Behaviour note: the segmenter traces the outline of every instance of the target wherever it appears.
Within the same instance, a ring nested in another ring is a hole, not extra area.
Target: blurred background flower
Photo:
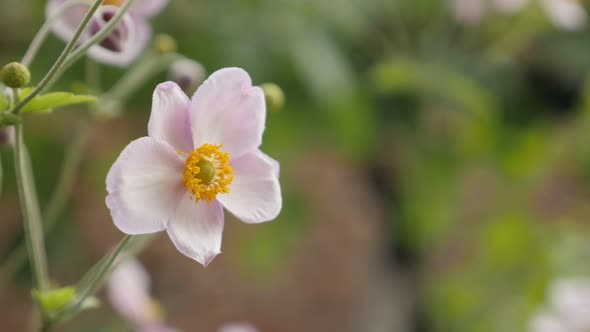
[[[161,12],[169,0],[137,0],[115,29],[100,43],[90,48],[87,55],[102,63],[119,66],[127,66],[139,57],[149,43],[151,36],[151,29],[148,22],[149,18]],[[46,18],[54,21],[51,26],[56,35],[66,42],[72,38],[78,26],[81,22],[86,12],[90,7],[91,3],[87,4],[80,2],[64,0],[48,0],[46,8]],[[87,30],[82,37],[82,42],[100,31],[115,15],[122,2],[118,0],[105,1],[95,14]]]
[[[151,298],[150,293],[150,289],[151,283],[149,274],[143,267],[140,262],[132,258],[128,258],[120,262],[112,272],[107,285],[106,290],[110,302],[114,309],[139,332],[171,332],[175,330],[165,325],[162,309],[156,300]]]
[[[587,331],[590,327],[590,281],[586,278],[564,278],[555,281],[550,287],[548,299],[548,308],[543,311],[539,311],[533,318],[530,323],[530,332],[556,332],[563,331],[580,332]]]

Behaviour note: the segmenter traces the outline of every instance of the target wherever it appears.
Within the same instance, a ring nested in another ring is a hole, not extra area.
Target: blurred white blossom
[[[480,23],[486,15],[496,12],[507,14],[514,14],[526,8],[530,4],[534,2],[530,0],[451,0],[451,7],[452,13],[456,20],[464,24],[471,25]],[[538,0],[539,5],[551,23],[558,28],[570,31],[577,30],[583,27],[587,20],[587,13],[580,0]]]
[[[452,0],[451,4],[452,12],[455,18],[458,21],[464,24],[473,25],[479,23],[483,18],[486,14],[488,7],[487,0]]]
[[[234,322],[236,323],[228,323],[222,326],[218,331],[219,332],[259,332],[259,330],[253,326],[249,324],[245,323],[240,323]]]
[[[558,279],[550,288],[548,295],[548,302],[547,307],[535,314],[531,320],[529,326],[529,332],[585,332],[590,331],[590,280],[583,278]]]
[[[112,273],[108,281],[107,288],[107,295],[113,307],[123,318],[131,323],[138,332],[172,332],[176,330],[169,327],[164,324],[163,315],[157,302],[152,299],[149,293],[150,287],[150,278],[147,272],[141,264],[136,259],[128,259],[119,263]]]
[[[540,0],[540,3],[550,21],[557,27],[567,30],[577,30],[585,25],[587,18],[587,14],[582,4],[577,0]]]

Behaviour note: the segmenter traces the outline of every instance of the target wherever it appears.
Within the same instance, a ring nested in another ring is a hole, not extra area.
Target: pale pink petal
[[[581,28],[585,25],[587,18],[587,14],[582,4],[577,0],[541,0],[541,5],[545,11],[548,18],[556,27],[567,30],[577,30]]]
[[[216,197],[223,205],[228,210],[242,221],[249,223],[258,223],[268,221],[274,219],[280,212],[282,205],[282,199],[276,163],[269,157],[258,150],[247,154],[231,162],[231,166],[234,172],[234,179],[230,186],[230,192],[227,194],[221,194]]]
[[[145,49],[151,37],[151,29],[145,20],[141,18],[137,18],[130,15],[126,14],[111,33],[100,43],[91,47],[88,52],[88,55],[95,60],[102,63],[123,67],[129,65],[140,56]],[[90,35],[97,32],[102,27],[114,16],[119,7],[111,6],[101,6],[94,16],[95,18],[90,27]]]
[[[148,273],[137,260],[131,258],[120,262],[112,272],[106,287],[107,295],[113,307],[122,317],[138,326],[148,323],[152,320],[150,313],[151,299],[149,294],[150,280]]]
[[[131,14],[144,17],[149,17],[154,16],[158,14],[165,8],[169,1],[167,0],[136,0],[131,9],[130,10]]]
[[[555,311],[557,313],[566,320],[577,326],[585,326],[590,328],[590,280],[580,277],[576,278],[566,278],[560,279],[553,283],[549,293],[549,300]]]
[[[256,153],[263,159],[272,165],[275,177],[277,177],[278,178],[280,174],[280,165],[278,161],[269,156],[263,152],[259,150],[257,150]]]
[[[452,0],[451,7],[452,13],[456,20],[464,24],[470,25],[474,25],[480,23],[483,19],[486,14],[488,9],[488,5],[486,0]]]
[[[199,88],[192,98],[191,119],[194,146],[198,147],[204,144],[223,144],[223,151],[228,152],[232,158],[236,158],[259,147],[261,143],[265,124],[266,113],[264,93],[260,87],[253,87],[249,75],[243,70],[239,68],[226,68],[213,73]]]
[[[260,332],[257,328],[252,325],[245,323],[228,323],[224,325],[217,331],[220,332]]]
[[[73,6],[65,11],[66,12],[58,16],[60,9],[63,5],[68,5],[69,1],[65,0],[51,0],[47,2],[46,11],[46,18],[49,19],[55,16],[56,17],[51,26],[52,31],[61,39],[66,42],[72,38],[78,26],[86,13],[90,8],[90,6],[86,4],[81,4]]]
[[[221,205],[217,201],[213,201],[209,204],[204,201],[195,202],[191,197],[190,193],[186,192],[177,209],[175,217],[168,222],[167,229],[169,236],[179,251],[188,257],[206,266],[221,252],[221,243],[223,228],[223,210]]]
[[[530,0],[492,0],[491,2],[495,9],[501,12],[509,14],[512,14],[522,10],[529,4]]]
[[[153,94],[152,109],[148,126],[148,133],[150,137],[166,141],[177,151],[188,152],[192,151],[192,136],[190,127],[189,110],[190,101],[186,95],[176,83],[172,82],[166,82],[158,85]]]
[[[143,137],[132,142],[126,147],[113,165],[107,176],[106,182],[108,194],[106,201],[114,223],[123,232],[129,234],[140,234],[151,233],[163,230],[167,221],[174,214],[182,195],[186,191],[182,179],[182,173],[184,169],[184,162],[172,147],[167,143],[148,137]]]

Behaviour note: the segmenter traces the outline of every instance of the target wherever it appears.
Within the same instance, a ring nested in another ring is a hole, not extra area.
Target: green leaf
[[[55,108],[76,104],[88,103],[95,102],[97,98],[91,95],[78,95],[68,92],[54,92],[35,97],[21,109],[21,113],[31,113],[48,112]],[[20,97],[21,99],[26,97],[32,90],[30,87],[22,90]]]

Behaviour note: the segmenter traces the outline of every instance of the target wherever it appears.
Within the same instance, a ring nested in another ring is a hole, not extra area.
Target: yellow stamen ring
[[[209,203],[216,198],[219,193],[229,193],[230,189],[229,186],[233,180],[233,171],[229,163],[230,157],[228,153],[220,152],[221,145],[215,145],[205,144],[195,150],[191,151],[185,162],[185,169],[183,173],[183,182],[185,186],[192,195],[195,201],[204,200]],[[183,152],[178,154],[184,155]]]

